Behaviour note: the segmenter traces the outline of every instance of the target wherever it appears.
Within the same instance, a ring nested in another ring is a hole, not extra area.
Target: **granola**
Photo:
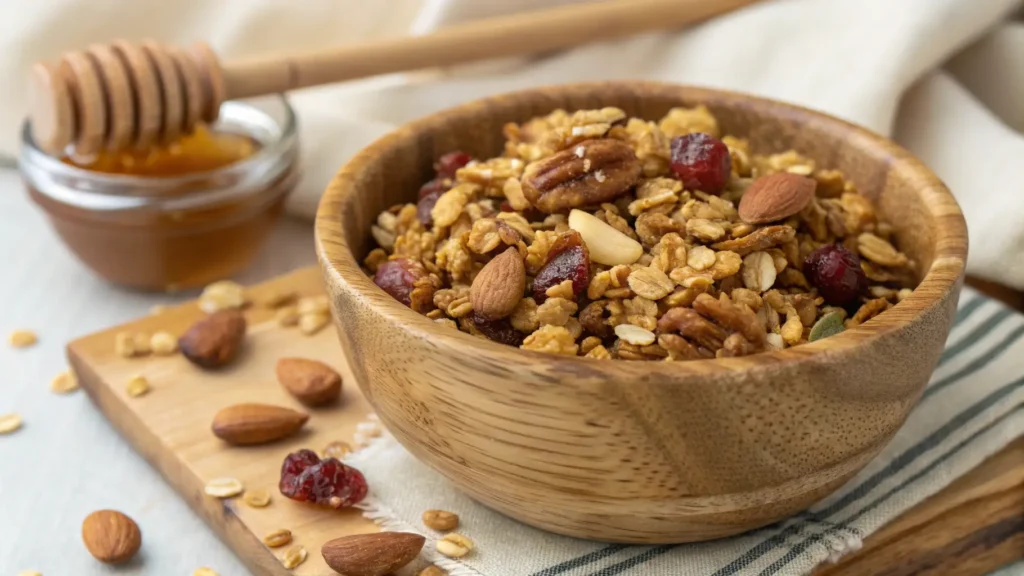
[[[850,328],[869,320],[906,298],[918,279],[917,263],[897,247],[893,226],[881,220],[874,206],[841,171],[819,165],[795,149],[758,154],[747,140],[730,134],[707,107],[673,108],[661,119],[630,118],[619,108],[556,112],[504,128],[506,142],[501,156],[477,160],[462,152],[447,153],[435,166],[437,176],[420,188],[419,202],[393,206],[379,215],[371,230],[377,245],[364,260],[366,270],[386,292],[441,325],[506,344],[556,354],[605,359],[677,361],[740,356],[801,345]],[[504,306],[478,310],[470,296],[488,282],[494,290],[506,281],[484,266],[499,256],[527,274],[524,289]]]

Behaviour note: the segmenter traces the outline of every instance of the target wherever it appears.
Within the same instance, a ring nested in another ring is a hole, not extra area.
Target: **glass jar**
[[[279,95],[224,103],[212,130],[247,136],[257,143],[257,150],[247,158],[214,170],[166,177],[145,177],[95,172],[65,162],[40,150],[32,140],[29,122],[24,123],[19,166],[31,197],[46,213],[63,242],[92,270],[111,282],[136,289],[169,291],[198,286],[230,276],[247,265],[260,249],[282,211],[285,200],[298,179],[298,148],[296,118],[287,101]]]

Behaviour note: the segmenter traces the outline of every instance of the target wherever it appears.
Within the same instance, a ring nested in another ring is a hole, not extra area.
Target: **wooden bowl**
[[[675,543],[724,537],[772,523],[805,508],[834,491],[872,459],[899,428],[920,395],[940,355],[954,315],[964,271],[968,237],[961,211],[944,185],[907,151],[873,133],[817,112],[747,95],[657,83],[613,82],[541,88],[472,102],[410,123],[370,145],[340,170],[322,199],[316,221],[316,243],[342,346],[361,388],[393,435],[411,452],[479,502],[530,525],[570,536],[633,543]],[[618,106],[630,115],[657,120],[673,106],[707,104],[726,133],[748,137],[755,152],[801,151],[823,167],[838,168],[872,199],[895,228],[899,247],[922,265],[923,280],[910,297],[862,326],[808,345],[748,357],[684,362],[606,361],[545,355],[492,343],[437,325],[389,297],[359,267],[371,245],[370,228],[380,210],[415,199],[418,187],[432,176],[431,163],[441,154],[458,149],[484,158],[502,151],[502,125],[553,111]]]

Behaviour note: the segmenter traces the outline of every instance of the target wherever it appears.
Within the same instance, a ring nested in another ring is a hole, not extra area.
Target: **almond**
[[[738,211],[740,218],[745,222],[752,224],[762,224],[778,221],[799,213],[815,195],[816,181],[801,175],[783,172],[760,177],[747,188],[739,204]]]
[[[339,397],[342,384],[341,376],[329,366],[321,362],[307,359],[290,357],[279,359],[276,366],[276,373],[279,383],[297,399],[308,406],[318,406],[333,402]]]
[[[112,564],[119,564],[127,561],[133,557],[141,546],[141,534],[137,525],[131,518],[120,512],[112,510],[101,510],[89,514],[82,523],[82,539],[90,554],[102,562]]]
[[[511,247],[487,263],[474,279],[470,289],[470,299],[474,311],[484,318],[494,320],[506,317],[514,310],[523,297],[526,278],[525,268],[522,256],[516,248]]]
[[[399,532],[383,532],[379,533],[348,536],[332,540],[324,544],[321,551],[325,561],[335,571],[348,576],[381,576],[397,570],[410,562],[418,555],[424,544],[425,538],[418,534]]]
[[[213,434],[233,445],[250,445],[271,442],[288,436],[299,430],[310,417],[306,414],[283,407],[263,404],[248,403],[235,405],[221,410],[214,416],[212,427]]]
[[[203,368],[216,368],[227,364],[236,356],[246,332],[246,321],[242,313],[236,310],[224,310],[212,314],[194,324],[178,341],[178,346],[185,357],[194,364]]]

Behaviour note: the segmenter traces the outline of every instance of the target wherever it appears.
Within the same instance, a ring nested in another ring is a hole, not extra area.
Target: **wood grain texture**
[[[246,358],[272,347],[270,358],[260,360],[258,366],[240,366],[238,371],[211,380],[182,363],[166,359],[123,359],[110,355],[110,341],[116,330],[184,329],[197,314],[193,302],[178,308],[76,341],[69,348],[84,388],[126,439],[152,463],[257,576],[283,576],[290,574],[325,576],[333,573],[320,563],[315,544],[340,536],[376,531],[373,523],[352,513],[317,512],[283,499],[273,488],[281,457],[290,447],[286,443],[265,448],[230,448],[212,443],[208,419],[217,407],[204,391],[212,387],[231,396],[225,401],[260,399],[279,402],[281,392],[266,371],[272,364],[274,355],[301,354],[321,359],[349,374],[333,335],[327,330],[310,340],[291,330],[282,335],[260,323],[266,313],[253,313],[255,347]],[[1013,521],[1014,508],[997,505],[1002,498],[1024,500],[1024,440],[1020,440],[867,539],[863,549],[837,565],[823,567],[820,576],[866,576],[888,574],[889,562],[898,560],[909,566],[922,566],[937,559],[928,576],[977,576],[1024,555],[1024,547],[1018,544],[1019,533],[1002,529]],[[320,446],[327,439],[346,438],[368,408],[349,378],[344,389],[344,409],[312,410],[311,434],[296,441],[296,445]],[[224,507],[201,494],[205,480],[228,474],[237,474],[251,487],[269,487],[275,498],[269,508],[254,510],[234,500]],[[286,526],[296,533],[296,541],[308,547],[311,558],[294,572],[283,570],[275,556],[284,552],[266,549],[258,541],[267,531]],[[281,288],[312,294],[322,289],[320,269],[311,267],[252,288],[249,293],[256,296]],[[154,395],[141,399],[125,398],[121,379],[137,372],[163,375],[154,380]],[[945,546],[950,541],[985,543],[979,546]],[[220,453],[238,451],[225,462],[218,462]],[[993,506],[978,506],[979,502],[992,502],[1002,514],[992,514]],[[1016,520],[1021,522],[1024,508],[1016,508]],[[182,387],[194,387],[193,393],[183,394]],[[172,378],[180,369],[185,378]]]
[[[949,329],[962,281],[967,239],[962,213],[942,183],[907,151],[866,130],[805,109],[740,94],[646,82],[614,82],[544,88],[480,100],[415,121],[376,141],[340,170],[323,197],[316,220],[317,247],[346,358],[363,391],[399,442],[478,501],[528,524],[567,535],[622,542],[655,543],[695,541],[726,536],[771,523],[804,508],[833,491],[871,459],[899,428],[934,368]],[[502,126],[561,108],[569,110],[618,106],[632,116],[658,120],[673,106],[707,104],[726,133],[745,136],[758,154],[796,148],[824,167],[839,168],[872,199],[895,227],[900,247],[923,266],[924,277],[913,295],[879,317],[835,337],[783,351],[746,357],[681,363],[596,361],[520,351],[444,328],[408,309],[377,288],[358,265],[370,245],[369,226],[382,209],[412,199],[438,156],[456,148],[486,158],[502,150]]]

